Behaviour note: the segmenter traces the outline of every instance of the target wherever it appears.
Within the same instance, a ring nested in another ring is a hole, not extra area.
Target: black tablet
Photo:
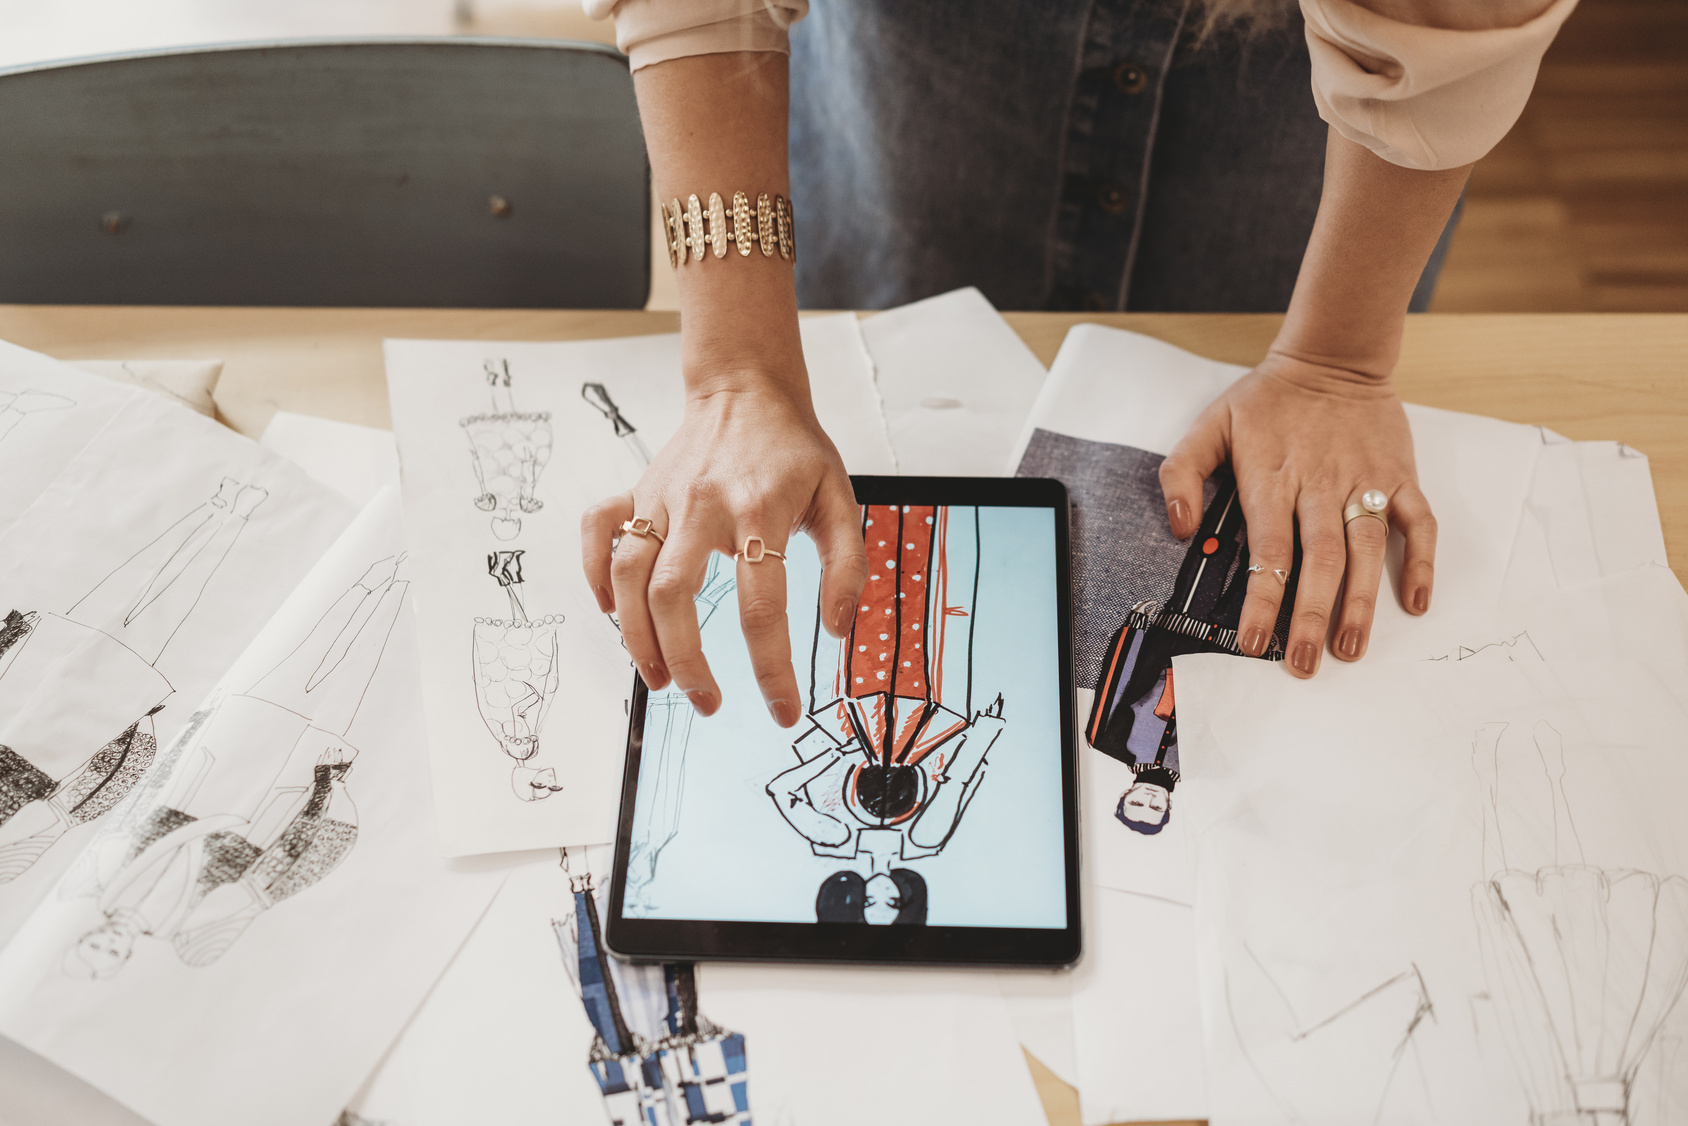
[[[1080,935],[1067,496],[1059,481],[1039,479],[855,477],[870,574],[849,635],[840,641],[818,626],[819,560],[808,537],[793,536],[785,563],[792,648],[805,714],[793,730],[776,726],[752,676],[735,600],[736,564],[718,555],[697,598],[704,648],[724,694],[721,710],[703,719],[677,690],[634,692],[606,939],[611,952],[636,960],[740,959],[1061,967],[1078,958]]]

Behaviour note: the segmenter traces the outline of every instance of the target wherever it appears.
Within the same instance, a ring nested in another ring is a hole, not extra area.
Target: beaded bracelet
[[[730,212],[719,193],[710,193],[706,210],[696,194],[689,195],[684,209],[677,197],[661,208],[671,264],[675,269],[687,261],[688,251],[692,262],[702,262],[707,247],[716,259],[725,258],[729,242],[735,244],[741,257],[749,257],[753,244],[760,246],[763,256],[771,257],[777,248],[782,260],[795,261],[794,220],[789,202],[782,196],[759,195],[753,208],[745,193],[735,191]]]

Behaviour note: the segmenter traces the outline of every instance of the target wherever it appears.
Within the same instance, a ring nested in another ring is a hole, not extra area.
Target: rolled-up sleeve
[[[586,14],[594,19],[615,18],[617,46],[628,56],[633,70],[675,58],[696,55],[748,51],[789,53],[789,28],[808,13],[808,0],[581,0]]]
[[[1423,170],[1455,168],[1483,157],[1515,124],[1530,94],[1543,55],[1577,0],[1551,0],[1531,18],[1519,25],[1475,30],[1443,28],[1389,18],[1349,0],[1300,0],[1312,62],[1312,89],[1320,116],[1340,134],[1396,165]]]

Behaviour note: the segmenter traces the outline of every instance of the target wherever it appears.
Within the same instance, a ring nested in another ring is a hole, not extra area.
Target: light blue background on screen
[[[979,589],[974,625],[972,706],[976,713],[1003,695],[1005,727],[989,754],[983,778],[954,834],[940,854],[901,864],[920,873],[928,886],[928,925],[1059,928],[1066,927],[1054,512],[1048,508],[980,507]],[[806,718],[790,731],[779,729],[768,713],[752,675],[733,594],[706,623],[702,641],[725,700],[710,718],[692,716],[678,819],[639,904],[630,894],[625,912],[634,917],[736,921],[814,922],[816,893],[827,876],[843,869],[868,874],[867,861],[820,857],[782,817],[764,787],[799,761],[791,742],[809,726]],[[820,564],[811,540],[799,535],[790,544],[786,569],[792,650],[799,683],[806,696],[815,635]],[[666,724],[685,725],[689,709],[653,707],[648,710],[634,837],[649,829],[651,787]],[[822,676],[831,680],[838,644],[822,631]],[[950,508],[951,527],[972,514],[970,508]],[[947,694],[944,703],[959,712],[963,703]]]

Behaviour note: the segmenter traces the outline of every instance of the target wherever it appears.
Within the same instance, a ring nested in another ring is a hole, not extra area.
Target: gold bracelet
[[[764,257],[771,257],[777,248],[782,260],[795,260],[795,231],[791,206],[784,196],[760,194],[753,208],[744,192],[735,192],[729,212],[718,192],[709,194],[706,210],[696,194],[689,195],[684,209],[677,197],[661,208],[671,264],[676,269],[689,258],[695,263],[703,260],[706,248],[718,259],[726,257],[728,243],[734,243],[741,257],[749,257],[753,244],[759,245]]]

